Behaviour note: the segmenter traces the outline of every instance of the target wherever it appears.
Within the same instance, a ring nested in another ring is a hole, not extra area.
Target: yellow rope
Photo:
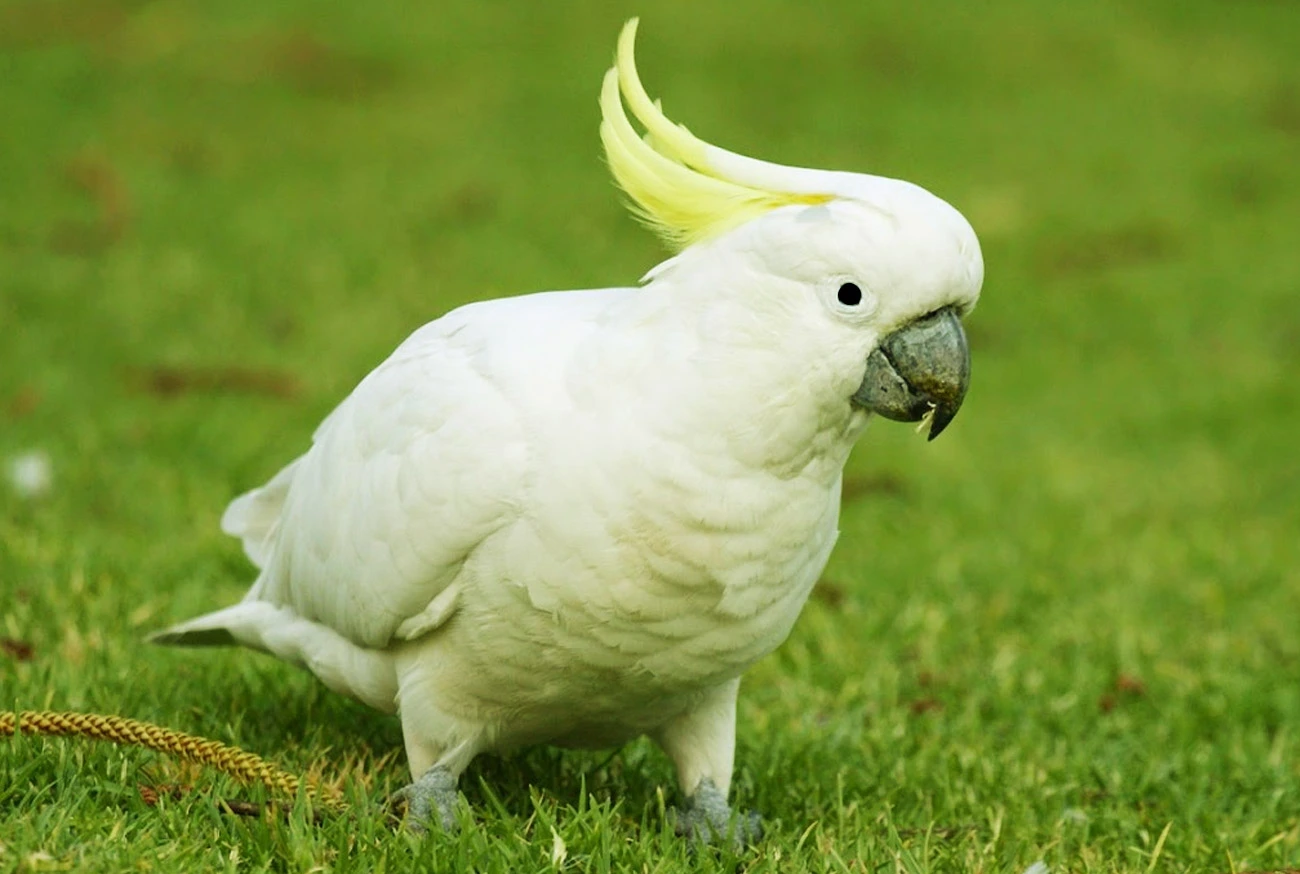
[[[144,747],[215,768],[245,783],[260,783],[273,792],[289,797],[296,796],[302,784],[300,779],[256,755],[222,743],[128,718],[74,712],[25,711],[17,713],[0,711],[0,737],[11,736],[16,733],[52,736],[74,736]],[[342,801],[311,780],[307,785],[314,796],[330,808],[337,810],[343,807]]]

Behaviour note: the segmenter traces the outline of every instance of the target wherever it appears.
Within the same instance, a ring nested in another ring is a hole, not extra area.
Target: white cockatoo
[[[331,688],[400,717],[413,783],[403,791],[411,820],[454,826],[458,776],[478,754],[537,744],[607,748],[647,734],[672,758],[685,800],[678,830],[706,840],[726,832],[755,838],[757,818],[733,818],[729,805],[739,676],[786,638],[836,542],[842,468],[873,412],[904,422],[927,418],[934,438],[957,413],[968,384],[969,355],[960,320],[978,300],[984,270],[976,234],[955,208],[914,184],[883,177],[780,166],[710,146],[667,118],[642,87],[633,59],[636,20],[627,23],[601,94],[601,137],[610,168],[640,217],[680,252],[649,271],[638,286],[535,294],[466,305],[416,330],[324,420],[307,451],[264,485],[233,500],[222,519],[222,530],[240,539],[260,574],[242,602],[160,632],[155,641],[180,645],[240,644],[303,666]],[[625,109],[648,131],[636,133]]]

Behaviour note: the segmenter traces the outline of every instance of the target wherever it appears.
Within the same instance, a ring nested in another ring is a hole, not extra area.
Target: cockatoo
[[[400,718],[413,783],[403,790],[410,822],[454,827],[458,777],[477,755],[537,744],[607,748],[647,734],[671,757],[684,799],[677,830],[701,839],[757,836],[756,816],[733,816],[730,804],[739,677],[787,637],[836,542],[843,466],[873,413],[904,422],[928,418],[931,439],[951,422],[967,391],[970,363],[961,319],[977,302],[984,272],[977,236],[958,210],[915,184],[877,176],[791,167],[760,161],[710,145],[668,119],[641,85],[634,59],[635,18],[624,27],[601,93],[601,137],[610,169],[639,216],[678,251],[631,287],[541,293],[465,305],[416,330],[323,421],[306,453],[227,507],[221,528],[239,539],[259,573],[242,602],[160,632],[153,640],[180,645],[241,644],[305,667],[329,687]]]

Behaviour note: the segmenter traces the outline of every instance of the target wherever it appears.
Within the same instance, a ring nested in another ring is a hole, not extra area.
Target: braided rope
[[[129,718],[74,712],[25,711],[17,713],[0,711],[0,738],[18,733],[49,736],[84,737],[118,744],[144,747],[212,767],[245,783],[260,783],[273,792],[289,797],[296,796],[303,783],[299,778],[252,753],[212,740]],[[316,798],[332,809],[342,809],[342,801],[312,781],[308,781],[308,787]]]

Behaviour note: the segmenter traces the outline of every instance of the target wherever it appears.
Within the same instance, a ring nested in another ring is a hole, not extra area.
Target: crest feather
[[[767,188],[726,176],[710,160],[712,154],[729,155],[692,135],[685,127],[667,119],[658,103],[650,98],[641,83],[635,66],[634,46],[638,20],[633,18],[625,25],[619,39],[615,65],[605,76],[600,101],[602,113],[601,136],[608,162],[616,181],[632,200],[633,212],[675,250],[717,236],[769,211],[787,205],[824,203],[833,199],[833,195]],[[635,118],[648,131],[644,137],[638,134],[624,110],[624,100]]]

